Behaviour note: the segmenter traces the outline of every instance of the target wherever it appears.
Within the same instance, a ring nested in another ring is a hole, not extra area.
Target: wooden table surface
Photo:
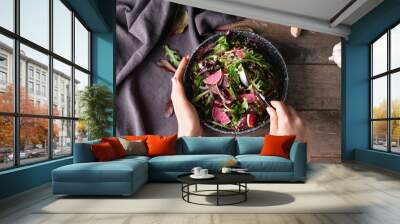
[[[290,35],[290,27],[270,23],[251,20],[246,20],[242,23],[257,33],[265,37],[277,47],[283,56],[288,66],[289,77],[288,100],[288,104],[293,106],[297,110],[299,115],[307,122],[310,132],[308,147],[308,158],[310,161],[327,162],[340,162],[341,152],[341,69],[328,59],[332,52],[333,45],[341,41],[339,37],[318,33],[303,30],[299,37],[295,38]],[[248,134],[254,136],[260,136],[267,132],[268,128]]]

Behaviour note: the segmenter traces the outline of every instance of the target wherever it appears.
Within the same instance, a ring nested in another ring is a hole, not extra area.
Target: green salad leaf
[[[224,36],[222,36],[217,39],[215,47],[213,49],[214,54],[217,54],[225,51],[229,49],[229,46],[226,36],[222,35]]]
[[[178,67],[181,60],[181,56],[178,53],[178,52],[168,47],[168,45],[164,45],[164,47],[165,55],[170,63],[176,68]]]

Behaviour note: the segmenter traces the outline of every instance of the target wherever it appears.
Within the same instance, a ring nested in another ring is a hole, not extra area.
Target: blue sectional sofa
[[[189,172],[194,167],[199,166],[208,169],[212,172],[217,172],[230,160],[236,160],[240,167],[245,168],[256,177],[256,181],[263,182],[304,182],[306,178],[307,154],[306,144],[299,142],[293,143],[290,153],[290,159],[272,156],[262,156],[258,155],[262,147],[264,139],[264,137],[184,137],[177,140],[177,155],[152,157],[140,156],[128,156],[121,159],[105,162],[96,162],[89,145],[99,142],[95,141],[75,144],[74,163],[55,169],[52,173],[53,194],[82,195],[132,195],[143,185],[147,182],[175,181],[178,175]]]

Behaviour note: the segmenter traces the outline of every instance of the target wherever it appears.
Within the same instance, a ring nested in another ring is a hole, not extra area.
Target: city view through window
[[[69,7],[59,0],[21,0],[19,9],[20,19],[19,28],[14,23],[14,0],[0,0],[0,7],[0,163],[0,170],[71,155],[73,150],[73,143],[77,141],[83,141],[87,139],[87,131],[84,122],[80,121],[79,93],[90,84],[90,33]],[[52,19],[50,15],[49,10],[52,10]],[[17,34],[15,30],[21,31]]]
[[[371,122],[371,144],[373,149],[378,150],[396,153],[400,153],[400,68],[400,24],[388,31],[371,44],[370,50],[371,52]]]

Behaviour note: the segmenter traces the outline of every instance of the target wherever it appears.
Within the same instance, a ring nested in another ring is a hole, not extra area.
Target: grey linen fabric
[[[159,134],[163,135],[177,132],[177,124],[175,116],[166,118],[164,114],[165,106],[170,98],[171,86],[171,75],[158,67],[156,64],[158,60],[165,59],[163,47],[166,44],[183,55],[191,54],[201,41],[214,32],[216,27],[238,21],[238,17],[228,15],[185,6],[189,16],[189,24],[185,31],[181,34],[170,36],[174,16],[179,5],[163,0],[117,0],[117,23],[116,27],[117,37],[117,58],[116,73],[117,95],[116,99],[117,111],[117,135]]]

